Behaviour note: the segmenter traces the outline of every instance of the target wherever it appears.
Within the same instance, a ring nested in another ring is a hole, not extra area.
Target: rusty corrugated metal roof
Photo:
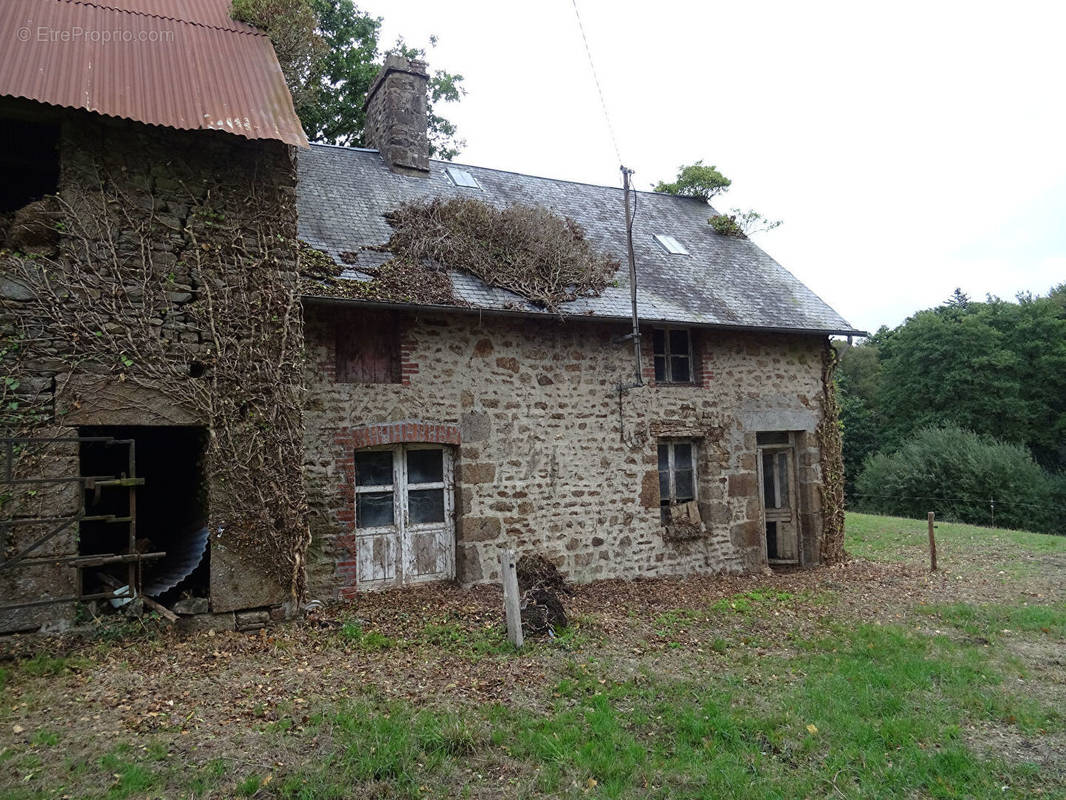
[[[269,38],[256,29],[229,18],[230,0],[1,0],[0,5],[0,94],[185,130],[221,130],[251,139],[272,139],[303,147],[308,145]]]

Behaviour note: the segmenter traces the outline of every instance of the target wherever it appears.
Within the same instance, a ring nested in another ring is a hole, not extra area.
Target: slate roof
[[[437,197],[471,196],[502,208],[515,203],[542,205],[581,224],[591,245],[621,261],[616,286],[609,286],[599,297],[578,299],[561,305],[562,314],[629,320],[631,311],[626,254],[622,189],[533,176],[449,162],[431,161],[428,179],[392,174],[375,150],[316,145],[298,154],[299,238],[339,260],[342,252],[357,252],[359,257],[343,277],[366,280],[358,268],[379,266],[388,256],[367,248],[387,243],[392,231],[383,215],[403,203]],[[643,321],[661,321],[704,326],[860,335],[857,330],[751,241],[716,235],[706,221],[713,211],[703,201],[650,192],[638,192],[634,237],[638,291],[638,314]],[[483,310],[550,314],[508,291],[491,287],[467,273],[451,272],[455,296]],[[472,174],[482,189],[455,187],[444,167],[458,165]],[[654,238],[655,233],[673,236],[684,245],[691,255],[670,255]]]

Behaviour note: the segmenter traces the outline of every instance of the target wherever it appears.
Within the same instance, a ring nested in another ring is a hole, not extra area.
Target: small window
[[[469,171],[457,167],[449,166],[445,169],[454,184],[459,187],[481,189],[480,185]]]
[[[655,378],[657,382],[670,383],[692,383],[692,352],[690,331],[686,329],[656,328],[652,334]]]
[[[664,525],[670,521],[670,507],[695,500],[696,474],[696,443],[688,440],[663,440],[658,443],[658,464],[661,520]]]
[[[761,446],[766,445],[786,445],[790,444],[790,435],[788,431],[766,431],[762,432],[757,432],[756,437],[757,444]]]
[[[656,234],[654,238],[669,254],[688,255],[689,253],[686,248],[674,237],[660,234]]]

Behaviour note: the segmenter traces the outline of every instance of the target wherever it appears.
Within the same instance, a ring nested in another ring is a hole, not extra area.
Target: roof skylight
[[[445,170],[454,184],[460,187],[481,189],[480,185],[469,171],[458,167],[448,166]]]
[[[685,247],[674,237],[657,233],[654,237],[659,244],[670,254],[688,255],[689,253]]]

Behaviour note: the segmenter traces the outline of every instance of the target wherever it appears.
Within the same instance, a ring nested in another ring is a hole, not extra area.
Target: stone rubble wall
[[[227,283],[225,273],[198,270],[195,249],[212,248],[212,223],[219,222],[215,236],[221,244],[226,228],[264,209],[248,207],[252,192],[277,205],[272,233],[291,242],[290,257],[273,264],[280,281],[297,284],[295,165],[288,147],[278,142],[254,142],[221,133],[183,132],[78,112],[58,112],[60,128],[60,202],[41,201],[50,234],[36,238],[32,247],[21,248],[60,275],[86,257],[107,260],[113,250],[121,263],[151,263],[151,279],[165,284],[165,307],[148,314],[139,305],[145,287],[127,276],[96,288],[99,293],[119,292],[129,299],[128,316],[101,320],[103,330],[119,338],[148,327],[174,355],[173,374],[181,381],[210,380],[210,333],[200,328],[190,310],[203,301],[205,285],[221,292]],[[0,365],[3,375],[14,374],[19,381],[18,400],[23,408],[42,407],[50,418],[34,432],[41,437],[76,436],[80,425],[212,425],[203,411],[181,406],[166,389],[137,379],[138,364],[129,364],[128,375],[118,376],[118,351],[111,364],[80,360],[74,354],[76,347],[32,314],[33,294],[4,253],[0,251],[0,339],[18,339],[22,359],[16,365],[10,352]],[[73,570],[63,567],[61,576],[53,569],[26,570],[0,584],[0,603],[72,591]],[[33,509],[17,501],[0,513],[20,518],[30,513],[64,514],[78,505],[69,484],[37,493]],[[0,630],[13,630],[28,623],[61,626],[73,619],[71,606],[9,613],[0,620]],[[46,464],[24,463],[27,478],[57,472],[78,475],[77,445]],[[48,554],[77,553],[76,524],[49,545]],[[153,217],[149,237],[138,236],[124,216],[130,207]],[[87,243],[74,236],[68,217],[72,213],[100,233]],[[27,542],[9,541],[3,544],[12,552]]]
[[[305,478],[312,514],[311,597],[349,596],[355,592],[351,462],[355,432],[405,420],[455,428],[457,577],[464,585],[498,580],[498,548],[546,554],[571,581],[760,570],[764,565],[763,531],[757,469],[756,430],[796,429],[805,561],[812,564],[817,555],[819,462],[813,431],[820,414],[822,337],[705,331],[695,331],[696,381],[693,385],[649,385],[619,393],[617,385],[633,381],[632,348],[611,340],[626,332],[624,324],[593,321],[532,320],[464,314],[398,313],[404,382],[392,384],[347,384],[335,382],[335,341],[355,315],[390,313],[312,304],[305,308],[309,395],[305,415]],[[669,437],[698,440],[698,499],[705,530],[689,541],[665,541],[659,508],[656,440]],[[650,328],[643,337],[645,366],[651,375]]]

